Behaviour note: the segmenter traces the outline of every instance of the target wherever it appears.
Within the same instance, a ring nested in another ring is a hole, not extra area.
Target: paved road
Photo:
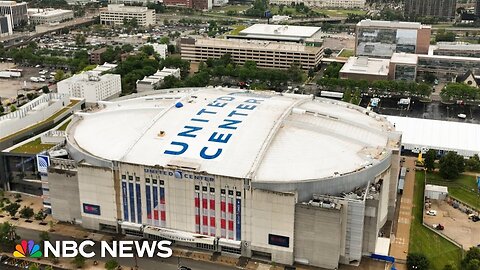
[[[138,258],[137,260],[139,268],[143,270],[156,270],[160,269],[165,270],[177,270],[178,260],[177,256],[166,259],[154,258]],[[186,266],[194,270],[231,270],[237,268],[217,264],[183,258],[180,258],[180,265]],[[17,227],[17,234],[19,234],[22,239],[32,239],[38,242],[39,238],[39,231]],[[123,266],[131,267],[135,266],[135,260],[132,258],[115,258]],[[50,233],[51,241],[68,240],[72,240],[74,239],[53,233]],[[100,254],[100,244],[96,244],[93,249],[96,254]],[[96,257],[90,260],[106,261],[111,258],[100,258]]]
[[[409,169],[406,176],[405,180],[403,193],[401,197],[399,213],[397,222],[396,226],[395,237],[391,244],[390,255],[394,257],[398,260],[405,260],[408,253],[411,222],[412,218],[413,196],[414,192],[415,170],[415,158],[407,157],[403,165],[405,167]]]

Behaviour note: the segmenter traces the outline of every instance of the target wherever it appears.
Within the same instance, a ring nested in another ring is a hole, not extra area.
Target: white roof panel
[[[386,116],[389,121],[395,125],[396,129],[402,133],[402,144],[411,147],[427,147],[431,149],[456,151],[463,155],[470,156],[476,153],[480,153],[480,125],[475,124],[447,121],[424,119],[404,117],[394,116]]]
[[[69,141],[73,141],[79,149],[101,158],[151,166],[163,166],[189,164],[197,170],[212,174],[243,178],[251,178],[255,181],[286,181],[325,178],[361,169],[380,160],[388,147],[388,133],[394,129],[384,118],[373,114],[367,115],[362,108],[344,103],[326,99],[312,100],[311,96],[297,95],[283,95],[267,92],[246,92],[239,89],[225,89],[201,88],[201,90],[171,94],[158,94],[105,103],[106,107],[96,112],[81,114],[82,119],[72,124],[68,131]],[[179,101],[184,106],[175,106]]]

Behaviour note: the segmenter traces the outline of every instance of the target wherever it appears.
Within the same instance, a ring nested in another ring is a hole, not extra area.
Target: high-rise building
[[[356,35],[355,52],[356,56],[364,56],[382,58],[390,58],[394,53],[398,52],[422,54],[428,54],[430,44],[431,26],[423,25],[419,23],[413,22],[383,21],[371,20],[361,20],[356,27]]]
[[[22,2],[18,3],[14,1],[0,1],[0,15],[10,15],[11,25],[12,23],[13,28],[20,25],[20,24],[28,22],[27,2]]]
[[[451,19],[455,17],[456,7],[456,0],[405,0],[404,5],[405,16],[411,18],[425,17],[427,16],[444,19]]]

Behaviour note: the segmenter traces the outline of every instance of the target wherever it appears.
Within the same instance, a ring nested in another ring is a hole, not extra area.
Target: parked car
[[[435,210],[429,210],[425,213],[428,215],[432,216],[436,216],[437,215],[437,211]]]
[[[440,224],[433,224],[432,227],[437,230],[444,230],[444,226]]]

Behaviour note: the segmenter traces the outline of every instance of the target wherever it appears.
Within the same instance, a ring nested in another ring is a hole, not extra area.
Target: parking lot
[[[15,66],[13,63],[5,62],[0,64],[0,70],[5,70],[11,68],[21,69],[23,70],[21,78],[0,79],[0,97],[2,102],[6,103],[7,98],[8,99],[16,98],[18,94],[21,94],[21,90],[26,89],[37,89],[48,84],[46,83],[36,83],[30,81],[30,77],[39,77],[39,71],[43,69],[41,68]]]
[[[454,208],[445,201],[432,200],[431,210],[437,210],[436,216],[426,215],[424,210],[424,223],[432,228],[434,224],[440,224],[444,226],[444,230],[438,232],[440,232],[463,246],[466,251],[472,246],[476,246],[480,244],[480,222],[474,222],[468,218],[468,215],[459,210]]]

